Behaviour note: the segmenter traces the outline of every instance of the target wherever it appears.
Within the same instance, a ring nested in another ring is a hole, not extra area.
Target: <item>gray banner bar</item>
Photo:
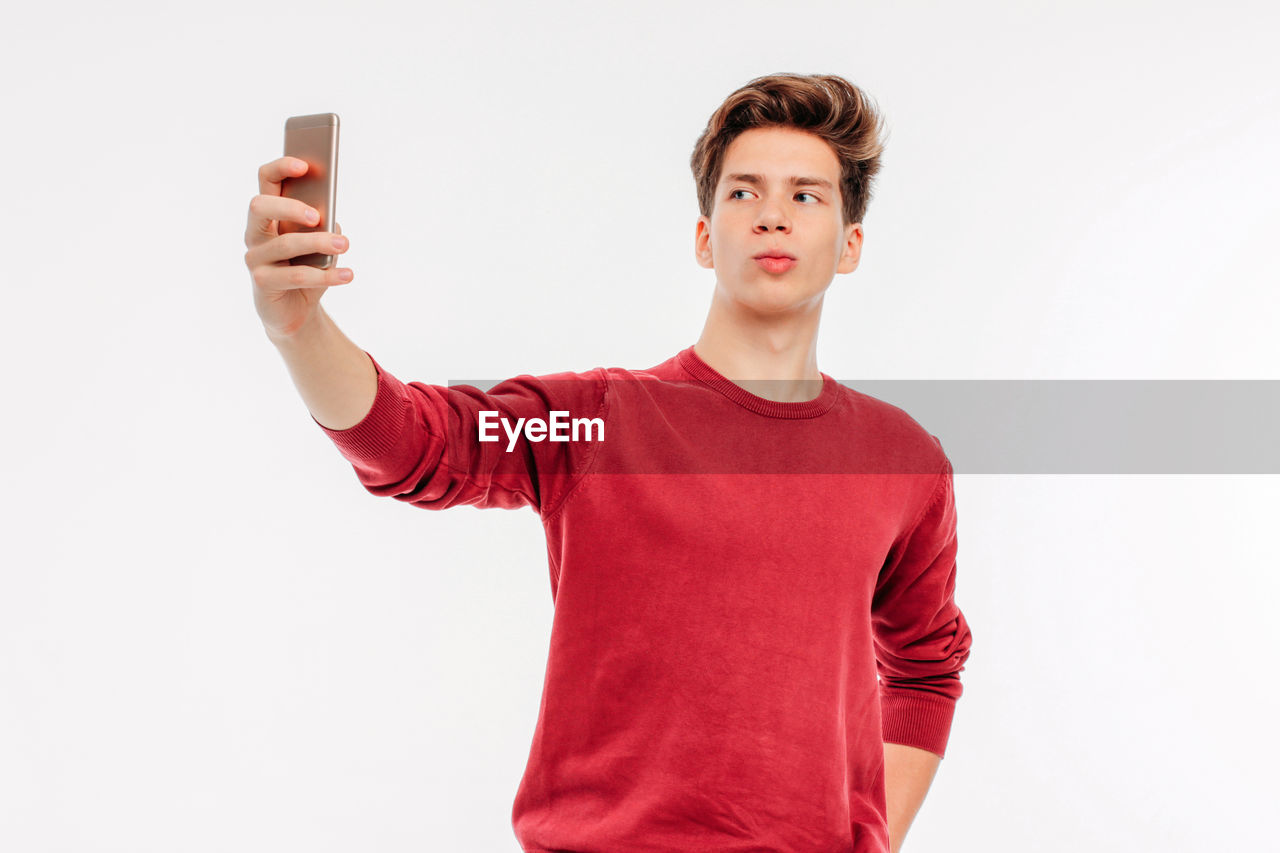
[[[940,441],[957,474],[1211,475],[1280,474],[1280,380],[839,380],[845,386],[901,408]],[[776,460],[770,464],[784,473],[847,473],[880,470],[874,462],[849,470],[837,466],[826,472],[810,460],[792,469]],[[450,380],[450,387],[466,383],[485,391],[504,380]],[[642,456],[633,467],[616,466],[616,472],[669,473],[645,468]],[[741,469],[710,460],[716,453],[708,446],[708,471]],[[757,381],[753,389],[757,394],[770,383]]]
[[[940,439],[957,473],[991,474],[1280,474],[1280,380],[841,380],[844,385],[900,407]]]

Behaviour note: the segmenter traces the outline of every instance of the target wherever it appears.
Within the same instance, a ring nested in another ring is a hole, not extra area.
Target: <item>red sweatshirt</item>
[[[531,750],[511,813],[515,836],[528,853],[626,853],[715,851],[719,853],[888,853],[883,741],[944,753],[972,636],[954,598],[957,540],[952,468],[938,440],[897,407],[846,387],[824,373],[820,396],[805,402],[776,402],[754,395],[712,369],[690,347],[649,370],[605,369],[509,379],[484,392],[471,385],[404,384],[380,367],[374,407],[360,423],[346,430],[325,430],[368,491],[428,509],[528,506],[539,513],[546,532],[554,613],[543,693]],[[540,432],[524,429],[534,418],[549,425]]]

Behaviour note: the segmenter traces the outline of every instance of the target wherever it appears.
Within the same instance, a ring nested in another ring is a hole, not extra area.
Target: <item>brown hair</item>
[[[867,94],[840,76],[828,75],[775,74],[756,78],[730,95],[713,114],[695,146],[691,161],[701,215],[711,216],[725,153],[734,139],[749,128],[790,127],[812,133],[830,144],[839,162],[844,225],[861,222],[872,194],[872,181],[880,167],[884,120]]]

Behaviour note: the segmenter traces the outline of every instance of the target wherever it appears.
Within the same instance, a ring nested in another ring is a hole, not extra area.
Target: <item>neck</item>
[[[817,398],[821,393],[823,380],[816,361],[816,341],[821,309],[820,301],[808,312],[766,316],[739,310],[714,298],[712,308],[693,350],[708,366],[756,396],[777,402],[803,402]]]

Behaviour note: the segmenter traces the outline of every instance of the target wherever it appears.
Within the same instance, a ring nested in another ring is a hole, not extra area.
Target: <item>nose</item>
[[[754,228],[759,233],[768,233],[771,229],[785,233],[790,230],[790,222],[780,204],[767,202],[760,207]]]

